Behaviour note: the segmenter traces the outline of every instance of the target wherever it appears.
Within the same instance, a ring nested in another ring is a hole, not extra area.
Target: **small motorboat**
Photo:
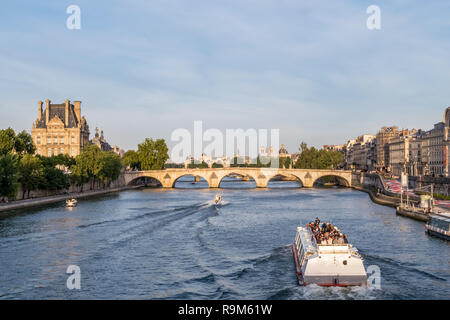
[[[67,199],[66,202],[66,207],[75,207],[77,204],[77,200],[74,198],[70,199]]]
[[[216,205],[220,203],[222,200],[222,196],[220,194],[216,194],[214,200],[214,201]]]

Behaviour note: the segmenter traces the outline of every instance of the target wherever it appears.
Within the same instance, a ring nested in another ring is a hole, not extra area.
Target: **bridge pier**
[[[174,181],[173,181],[169,179],[161,179],[161,183],[163,188],[173,188],[174,186]]]
[[[219,188],[219,183],[220,183],[217,179],[213,179],[209,181],[208,180],[209,187],[212,188]]]
[[[303,185],[302,186],[302,187],[307,188],[313,188],[313,183],[314,185],[313,181],[305,181]]]
[[[257,179],[259,180],[255,181],[256,183],[256,187],[259,188],[266,188],[268,183],[268,180],[263,180]]]

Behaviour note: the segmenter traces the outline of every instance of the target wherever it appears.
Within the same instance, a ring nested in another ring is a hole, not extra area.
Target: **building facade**
[[[445,123],[440,122],[436,124],[435,123],[434,128],[424,133],[422,140],[422,153],[424,160],[425,164],[425,175],[447,175],[448,173],[446,163],[448,163],[447,159],[446,150],[445,136],[446,128]]]
[[[354,157],[353,152],[354,148],[353,147],[356,142],[356,139],[350,139],[345,146],[344,159],[344,169],[350,170],[348,169],[354,169]]]
[[[413,176],[417,176],[424,175],[424,168],[425,164],[424,159],[422,155],[422,140],[423,132],[420,130],[411,138],[409,142],[409,160],[406,165],[408,175]]]
[[[449,177],[450,173],[450,156],[449,152],[450,140],[449,134],[450,135],[449,130],[450,132],[450,107],[449,107],[445,110],[443,119],[444,127],[444,142],[443,140],[444,147],[444,151],[443,149],[444,155],[444,164],[445,176]]]
[[[376,148],[377,154],[376,159],[377,157],[377,166],[376,164],[378,170],[387,170],[389,166],[390,161],[389,156],[389,140],[399,135],[398,128],[397,126],[392,126],[390,127],[382,127],[380,131],[377,133],[376,138],[377,144]]]
[[[36,147],[36,153],[45,156],[51,156],[61,154],[66,154],[74,157],[80,154],[82,148],[89,143],[89,127],[85,118],[81,114],[81,101],[74,101],[72,105],[68,99],[63,104],[51,104],[51,101],[47,99],[45,102],[45,111],[43,111],[43,101],[38,101],[38,116],[36,120],[33,124],[31,132],[33,141]]]
[[[370,171],[372,168],[372,160],[369,156],[370,150],[372,146],[372,142],[377,138],[373,135],[364,134],[358,137],[355,142],[352,146],[352,162],[353,168],[357,170]]]

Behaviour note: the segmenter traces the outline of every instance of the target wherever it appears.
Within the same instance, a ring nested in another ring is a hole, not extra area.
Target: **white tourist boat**
[[[67,199],[66,202],[66,207],[75,207],[77,205],[77,201],[74,197],[73,199]]]
[[[295,239],[295,243],[292,246],[297,272],[298,280],[300,285],[316,284],[322,286],[363,286],[367,285],[367,275],[363,264],[363,260],[355,247],[348,243],[342,244],[317,244],[314,236],[309,228],[298,227]]]

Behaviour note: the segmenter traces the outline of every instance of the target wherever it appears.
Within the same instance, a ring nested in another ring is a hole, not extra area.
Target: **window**
[[[74,156],[75,154],[75,148],[72,147],[71,151],[71,155]]]
[[[64,137],[62,136],[60,136],[60,144],[64,144]]]
[[[47,144],[51,144],[51,136],[47,136]]]
[[[64,148],[60,148],[60,153],[63,154],[64,154]]]
[[[58,143],[58,139],[57,136],[54,136],[54,141],[53,139],[54,144],[57,144]]]
[[[51,154],[51,148],[48,148],[48,155],[50,158]]]
[[[74,144],[75,137],[72,135],[71,138],[71,143]]]
[[[41,149],[39,147],[37,151],[38,155],[42,154],[41,153]]]
[[[40,144],[41,142],[40,135],[38,135],[37,138],[37,144]]]

